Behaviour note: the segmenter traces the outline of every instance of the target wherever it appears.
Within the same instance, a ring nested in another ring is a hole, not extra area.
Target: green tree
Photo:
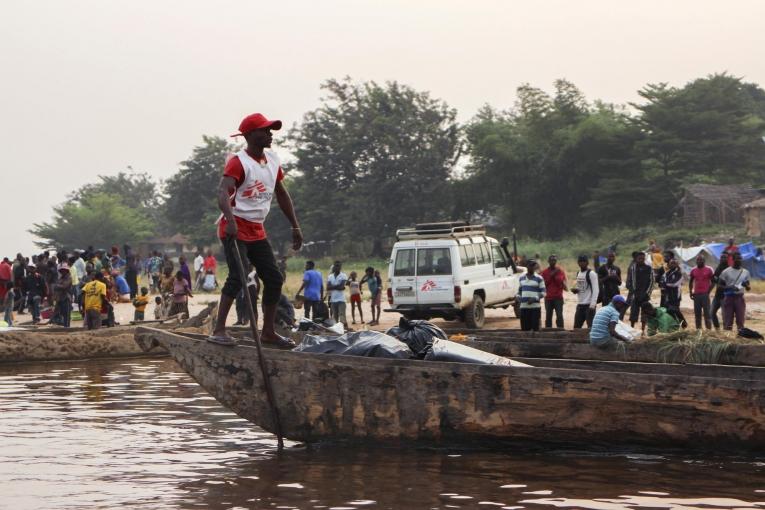
[[[190,158],[180,164],[180,169],[164,182],[164,193],[166,197],[162,209],[165,224],[164,228],[170,233],[179,232],[190,237],[192,241],[198,244],[206,244],[216,241],[216,228],[214,224],[219,214],[217,203],[217,190],[227,156],[237,151],[239,147],[220,137],[203,136],[203,144],[195,147]]]
[[[381,238],[390,236],[397,226],[441,219],[451,211],[449,196],[452,171],[460,152],[460,138],[455,111],[445,103],[397,82],[390,82],[383,85],[372,82],[358,84],[346,80],[328,80],[321,86],[328,94],[320,107],[306,114],[301,124],[290,132],[291,144],[296,160],[293,168],[297,171],[293,188],[304,229],[310,240],[336,241],[348,239],[373,241],[373,255],[382,255]]]
[[[628,116],[619,108],[598,102],[590,104],[573,84],[565,80],[557,80],[554,85],[555,91],[553,96],[526,84],[518,89],[516,104],[512,110],[503,113],[485,106],[466,127],[470,161],[465,189],[472,195],[472,202],[492,211],[495,218],[505,230],[515,226],[520,233],[533,236],[556,237],[575,229],[594,226],[610,220],[598,212],[586,217],[582,213],[582,205],[591,200],[592,190],[602,177],[618,172],[623,177],[633,177],[640,167],[628,164],[632,156],[632,146],[638,133],[630,124]]]
[[[743,83],[741,79],[722,73],[695,80],[680,88],[670,87],[666,84],[650,84],[638,92],[645,102],[633,105],[639,112],[634,121],[646,136],[638,145],[645,167],[660,171],[664,177],[674,177],[681,182],[702,180],[715,183],[736,183],[761,182],[765,166],[765,146],[761,138],[765,134],[764,101],[765,94],[758,86]]]
[[[69,249],[84,248],[90,245],[103,247],[124,243],[133,244],[154,234],[154,222],[144,211],[126,205],[119,195],[97,192],[83,194],[78,200],[70,201],[54,207],[54,217],[51,222],[36,224],[28,231],[42,240],[35,243],[41,247],[55,246]]]

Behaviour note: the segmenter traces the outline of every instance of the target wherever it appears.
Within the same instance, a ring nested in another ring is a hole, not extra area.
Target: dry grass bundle
[[[657,361],[664,363],[691,363],[712,364],[719,363],[725,358],[734,354],[739,345],[764,345],[764,341],[742,338],[731,332],[725,332],[694,330],[681,330],[671,333],[659,334],[649,337],[642,337],[635,343],[653,346],[657,348]]]

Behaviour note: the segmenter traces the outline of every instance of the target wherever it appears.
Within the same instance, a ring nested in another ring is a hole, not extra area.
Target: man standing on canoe
[[[229,273],[221,294],[216,327],[208,341],[224,345],[235,345],[236,341],[225,333],[225,324],[229,311],[243,283],[238,270],[238,263],[234,249],[239,249],[242,260],[250,260],[263,284],[263,327],[261,337],[262,341],[285,347],[295,346],[293,342],[277,334],[274,329],[277,304],[281,295],[283,281],[263,225],[275,194],[279,206],[292,226],[293,249],[300,249],[303,239],[290,196],[283,183],[283,172],[277,155],[271,150],[272,130],[279,130],[283,123],[278,120],[271,121],[261,114],[257,113],[245,117],[240,124],[238,133],[231,136],[243,136],[248,145],[227,162],[218,190],[218,204],[222,214],[218,227],[218,234],[223,244]]]

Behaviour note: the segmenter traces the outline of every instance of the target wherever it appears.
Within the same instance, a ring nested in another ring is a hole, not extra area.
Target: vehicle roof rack
[[[397,229],[396,234],[397,240],[428,239],[437,239],[466,237],[482,235],[486,235],[485,227],[482,225],[471,225],[463,221],[458,221],[454,222],[443,222],[418,224],[411,228]]]

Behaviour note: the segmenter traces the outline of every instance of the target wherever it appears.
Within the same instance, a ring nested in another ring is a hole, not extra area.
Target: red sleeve
[[[281,166],[279,166],[277,175],[276,182],[279,182],[283,180],[284,178],[284,174]]]
[[[224,171],[224,176],[232,177],[235,181],[237,187],[239,187],[243,181],[244,177],[244,169],[238,156],[234,156],[227,162]]]

